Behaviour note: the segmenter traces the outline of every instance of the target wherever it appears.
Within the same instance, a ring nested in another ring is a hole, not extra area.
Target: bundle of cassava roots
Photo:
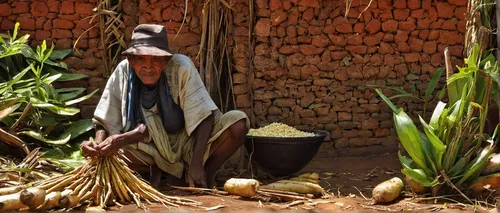
[[[44,210],[61,209],[69,210],[85,204],[89,206],[98,206],[102,208],[115,204],[122,205],[133,202],[140,208],[145,209],[144,202],[150,204],[154,202],[169,206],[175,207],[183,205],[190,206],[201,206],[201,203],[193,200],[170,196],[165,195],[156,190],[147,183],[138,177],[130,170],[125,162],[117,156],[110,157],[95,157],[91,158],[84,164],[71,172],[44,180],[29,184],[5,188],[0,188],[0,211]]]

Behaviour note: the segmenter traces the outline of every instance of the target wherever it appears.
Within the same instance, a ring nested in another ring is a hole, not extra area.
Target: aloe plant
[[[402,172],[423,186],[428,187],[443,187],[444,177],[448,178],[456,186],[463,187],[478,178],[482,170],[485,166],[496,142],[497,131],[491,136],[486,135],[484,131],[488,106],[495,90],[498,85],[498,65],[493,56],[488,53],[483,57],[478,54],[480,46],[476,45],[469,57],[465,59],[465,67],[459,67],[459,72],[452,75],[447,81],[448,85],[453,84],[453,91],[448,88],[448,103],[440,101],[436,106],[428,123],[419,114],[420,128],[416,126],[411,118],[406,114],[402,108],[397,108],[377,87],[375,90],[393,111],[395,127],[400,141],[409,156],[404,156],[399,152],[399,158],[403,168]]]
[[[90,130],[92,123],[90,119],[76,120],[72,117],[76,115],[81,111],[75,105],[89,98],[96,93],[97,89],[86,95],[81,95],[86,88],[54,88],[53,83],[60,81],[76,80],[86,77],[85,75],[68,73],[66,64],[59,61],[69,55],[72,51],[64,50],[54,51],[54,45],[48,48],[45,40],[34,50],[26,44],[29,34],[17,38],[19,23],[16,23],[13,33],[9,38],[0,38],[0,79],[0,128],[7,130],[12,137],[22,137],[27,136],[35,141],[42,142],[42,145],[62,145]]]

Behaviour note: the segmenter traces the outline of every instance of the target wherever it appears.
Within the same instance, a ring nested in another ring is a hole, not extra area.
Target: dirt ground
[[[298,211],[305,212],[336,212],[340,211],[359,212],[376,212],[380,211],[387,212],[436,212],[462,212],[466,211],[491,212],[497,212],[495,208],[474,209],[470,206],[466,206],[453,203],[447,203],[439,202],[431,204],[420,202],[409,196],[402,196],[392,203],[384,205],[373,205],[371,200],[366,200],[371,198],[371,191],[378,183],[396,176],[401,177],[400,169],[400,165],[396,154],[374,155],[376,156],[354,157],[316,158],[297,174],[308,172],[319,172],[321,181],[320,185],[324,187],[328,192],[332,194],[332,198],[322,199],[312,199],[313,203],[299,205],[291,207],[286,207],[287,202],[276,203],[245,199],[239,197],[207,195],[196,195],[191,193],[178,191],[163,191],[168,195],[182,196],[203,202],[204,206],[212,207],[221,205],[224,207],[211,211],[232,212],[240,211],[249,212],[265,212],[290,211],[294,212]],[[186,207],[179,207],[168,209],[160,205],[150,205],[148,211],[206,211],[208,210]],[[128,205],[123,207],[112,207],[110,211],[137,211],[136,205]],[[265,183],[272,180],[259,180]],[[367,199],[363,198],[364,195]]]

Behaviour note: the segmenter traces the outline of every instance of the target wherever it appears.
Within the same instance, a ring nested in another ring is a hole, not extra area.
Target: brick
[[[238,84],[246,83],[247,81],[247,76],[244,74],[239,73],[235,73],[234,75],[233,73],[233,83]]]
[[[441,18],[452,18],[454,14],[454,11],[456,6],[454,5],[450,5],[449,3],[445,2],[437,2],[437,6],[438,17]]]
[[[467,4],[467,0],[449,0],[448,2],[453,5],[462,6],[466,6]]]
[[[271,25],[271,21],[268,19],[259,19],[259,20],[255,26],[255,27],[254,31],[257,36],[262,36],[266,37],[270,35]]]
[[[423,9],[419,9],[417,10],[413,10],[410,15],[410,17],[417,19],[421,19],[425,17],[424,16],[426,11]]]
[[[378,8],[382,10],[391,9],[392,7],[392,5],[391,0],[379,0],[378,3]]]
[[[431,30],[429,33],[428,40],[436,40],[438,39],[440,35],[440,31],[436,30]]]
[[[283,5],[281,1],[282,0],[270,0],[269,7],[270,10],[273,11],[283,7]]]
[[[287,13],[281,10],[276,10],[278,11],[273,12],[271,16],[272,26],[278,26],[282,23],[288,19],[287,14]]]
[[[60,49],[68,49],[72,48],[72,40],[68,38],[66,39],[58,39],[55,43],[56,47]]]
[[[458,19],[459,20],[465,20],[465,16],[467,9],[467,7],[457,7],[455,10],[454,17]]]
[[[416,38],[410,38],[409,43],[410,47],[410,51],[413,52],[421,52],[424,44],[424,41],[420,39]]]
[[[437,49],[437,42],[435,41],[428,41],[424,43],[423,49],[424,53],[431,54],[435,53]]]
[[[304,13],[303,12],[302,19],[308,22],[312,20],[314,17],[314,10],[311,8],[307,9]]]
[[[397,43],[402,42],[406,42],[408,40],[409,36],[408,37],[408,32],[402,31],[400,30],[399,29],[394,37],[395,42]]]
[[[356,23],[354,26],[354,33],[361,33],[363,32],[365,28],[365,24],[363,23]]]
[[[179,47],[186,47],[195,45],[200,44],[200,42],[201,38],[200,38],[199,34],[191,33],[179,33],[176,38],[174,42],[173,38],[177,35],[175,34],[168,34],[167,37],[168,35],[169,44],[172,44],[172,46]]]
[[[394,8],[403,9],[407,8],[407,1],[405,0],[393,0],[393,4]]]
[[[431,20],[425,19],[421,19],[423,20],[418,20],[417,25],[418,28],[416,29],[429,29],[431,22]]]
[[[383,39],[381,39],[385,42],[391,43],[394,42],[394,34],[390,33],[387,33],[383,35]]]
[[[410,52],[410,46],[405,42],[399,42],[398,44],[398,48],[399,52],[403,53],[407,53]]]
[[[28,13],[30,12],[30,2],[28,1],[16,1],[12,3],[13,9],[13,11],[11,11],[15,14]]]
[[[319,0],[299,0],[298,3],[299,6],[304,6],[308,7],[319,8],[320,6],[319,2],[317,1]]]
[[[337,31],[341,33],[352,33],[353,31],[352,25],[350,24],[340,24],[342,25],[338,25],[336,28]]]
[[[466,21],[464,20],[460,20],[459,22],[458,20],[457,28],[459,32],[465,34],[466,30]]]
[[[318,36],[314,36],[313,35],[311,44],[317,47],[327,47],[329,45],[330,41],[330,39],[325,35],[320,35]]]
[[[307,55],[316,55],[322,53],[324,49],[315,47],[316,46],[310,45],[300,45],[299,47],[302,54]]]
[[[236,98],[236,104],[238,108],[247,108],[251,107],[250,97],[249,94],[243,94],[241,95],[237,95]]]
[[[390,45],[384,42],[382,42],[381,44],[380,42],[379,53],[382,54],[393,54],[394,52],[394,48]]]
[[[61,8],[60,13],[63,14],[70,15],[68,14],[73,14],[75,13],[74,2],[68,1],[62,1],[61,4]]]
[[[346,50],[352,53],[361,54],[366,54],[367,50],[367,47],[362,45],[352,46],[348,45],[350,46],[346,46]]]
[[[35,30],[36,28],[35,20],[33,18],[25,17],[18,17],[18,19],[16,21],[20,23],[20,29],[27,30]]]
[[[445,20],[443,24],[441,25],[441,29],[455,31],[457,30],[456,21],[452,20]]]
[[[429,30],[425,29],[426,30],[421,30],[419,34],[419,38],[423,40],[427,40],[427,39],[429,35]]]
[[[416,24],[414,22],[408,21],[404,21],[406,22],[400,22],[399,24],[399,28],[400,30],[409,31],[414,31],[416,28]]]
[[[70,21],[66,20],[56,19],[54,20],[53,21],[53,28],[58,29],[70,29],[74,28],[74,23]]]
[[[406,20],[409,16],[410,14],[410,10],[408,9],[396,9],[393,11],[394,15],[394,19],[402,21]]]
[[[383,23],[382,24],[382,30],[385,32],[396,32],[398,28],[398,22],[394,20],[389,20]]]
[[[404,54],[403,54],[405,62],[409,63],[414,62],[418,62],[420,57],[421,56],[417,53],[406,53]]]
[[[408,0],[407,2],[408,8],[413,10],[418,9],[420,9],[421,5],[421,1],[419,0]]]
[[[0,17],[4,17],[9,16],[12,14],[12,9],[10,5],[6,3],[2,3],[1,5],[0,3],[0,11],[3,11],[0,13]]]
[[[374,34],[380,31],[381,30],[381,26],[382,26],[380,21],[377,19],[373,19],[367,24],[366,29],[366,31],[370,33],[370,34]]]
[[[386,65],[393,66],[399,64],[401,64],[403,62],[403,58],[402,60],[401,56],[391,55],[388,54],[384,55],[384,61]],[[382,72],[382,69],[381,70]]]
[[[361,45],[363,41],[363,37],[361,35],[357,34],[358,35],[353,35],[348,37],[347,39],[347,43],[350,45]]]
[[[52,20],[47,20],[43,25],[43,29],[46,30],[52,30]]]
[[[331,59],[336,60],[342,60],[343,58],[348,57],[350,56],[348,52],[344,51],[339,51],[335,52],[331,52]]]
[[[267,0],[256,0],[255,3],[256,3],[258,8],[268,8],[269,4],[269,1]]]
[[[87,3],[75,3],[75,8],[77,8],[77,10],[75,11],[77,14],[86,15],[90,15],[94,14],[93,10],[94,6],[93,4]]]
[[[31,5],[31,14],[36,17],[46,17],[49,12],[48,6],[44,2],[34,1]]]
[[[365,36],[363,40],[364,44],[371,47],[371,46],[375,46],[379,44],[380,44],[381,41],[384,35],[383,33],[379,33],[375,35],[371,35]]]

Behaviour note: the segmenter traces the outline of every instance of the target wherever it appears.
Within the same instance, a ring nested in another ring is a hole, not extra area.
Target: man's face
[[[129,62],[133,67],[137,75],[144,84],[150,86],[154,86],[158,81],[168,61],[172,57],[163,56],[139,55],[134,55],[128,57]]]

